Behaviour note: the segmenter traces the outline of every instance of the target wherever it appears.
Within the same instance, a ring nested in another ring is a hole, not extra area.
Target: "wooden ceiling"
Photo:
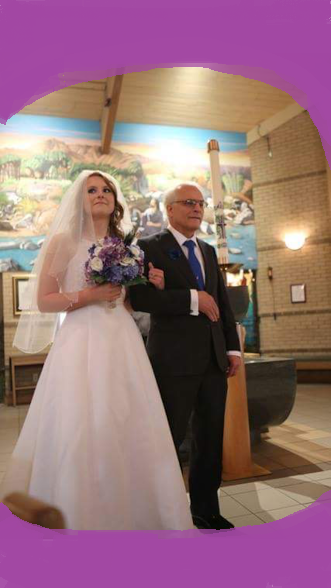
[[[125,74],[120,95],[116,121],[152,124],[159,124],[242,132],[247,132],[261,122],[295,102],[292,97],[280,90],[259,81],[248,79],[238,75],[224,74],[204,68],[177,67],[173,68],[156,69],[144,72]],[[40,99],[23,109],[21,113],[86,119],[101,120],[105,99],[106,79],[74,85],[58,91]]]

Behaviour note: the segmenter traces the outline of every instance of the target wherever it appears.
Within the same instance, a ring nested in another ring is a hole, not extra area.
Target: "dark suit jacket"
[[[150,284],[130,287],[130,299],[133,310],[150,313],[151,317],[150,331],[147,343],[147,349],[155,374],[174,375],[202,374],[208,365],[212,344],[214,347],[220,370],[224,371],[228,368],[227,350],[240,350],[235,322],[222,276],[218,266],[216,254],[214,248],[198,238],[198,243],[203,255],[205,267],[205,290],[214,297],[220,311],[220,320],[216,323],[211,322],[202,312],[197,317],[190,314],[191,289],[198,289],[197,283],[188,261],[180,246],[170,231],[166,230],[147,238],[139,240],[138,244],[145,253],[145,272],[148,276],[148,263],[152,262],[155,268],[162,269],[165,275],[165,288],[162,292]]]

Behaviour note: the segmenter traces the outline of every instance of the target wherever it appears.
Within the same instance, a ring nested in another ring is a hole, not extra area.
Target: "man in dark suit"
[[[214,248],[194,236],[201,224],[205,202],[199,187],[191,183],[178,185],[176,189],[168,192],[165,199],[169,223],[168,229],[137,242],[145,253],[145,270],[151,274],[163,269],[165,285],[163,290],[143,285],[130,288],[131,307],[136,311],[148,312],[151,316],[150,330],[147,343],[147,349],[158,384],[177,452],[185,438],[189,420],[192,414],[192,441],[190,461],[189,484],[191,507],[194,523],[198,528],[227,529],[234,526],[220,515],[218,493],[221,482],[224,417],[227,388],[227,377],[234,376],[240,364],[240,347],[234,319]]]

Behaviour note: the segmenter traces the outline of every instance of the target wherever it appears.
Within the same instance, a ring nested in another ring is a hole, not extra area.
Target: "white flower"
[[[101,259],[97,257],[96,257],[92,259],[90,263],[90,267],[95,271],[101,271],[103,268],[103,263]]]
[[[101,251],[102,251],[102,247],[96,247],[96,249],[94,251],[94,255],[97,256],[98,256]]]
[[[130,249],[133,255],[137,258],[139,258],[141,254],[141,250],[138,246],[134,245],[131,245]]]
[[[125,266],[135,265],[136,263],[135,259],[130,257],[125,257],[120,263],[120,265]]]

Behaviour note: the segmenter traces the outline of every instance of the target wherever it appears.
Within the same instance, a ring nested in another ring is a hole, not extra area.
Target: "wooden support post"
[[[244,358],[244,345],[245,329],[240,325],[238,325],[238,335],[240,339],[242,362],[237,375],[228,379],[228,392],[226,404],[223,445],[223,480],[226,481],[253,477],[266,475],[271,472],[253,463],[251,457],[251,449],[249,423],[247,397],[246,376]]]

